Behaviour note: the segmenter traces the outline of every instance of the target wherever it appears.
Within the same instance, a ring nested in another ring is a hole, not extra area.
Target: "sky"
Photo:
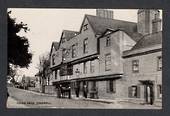
[[[62,31],[63,30],[68,30],[79,31],[82,22],[85,14],[96,15],[96,10],[94,9],[46,9],[38,8],[34,9],[30,8],[9,8],[8,11],[10,10],[12,11],[11,16],[12,18],[16,18],[16,22],[18,22],[18,23],[22,21],[23,23],[28,25],[28,28],[31,30],[27,33],[21,32],[18,35],[25,36],[28,38],[30,44],[30,48],[29,49],[33,54],[32,63],[31,63],[29,68],[28,69],[24,68],[19,70],[19,75],[33,76],[38,72],[37,65],[39,62],[39,56],[44,54],[48,52],[50,52],[52,42],[55,41],[59,42]],[[112,9],[114,12],[114,19],[127,20],[125,21],[137,22],[137,9]]]

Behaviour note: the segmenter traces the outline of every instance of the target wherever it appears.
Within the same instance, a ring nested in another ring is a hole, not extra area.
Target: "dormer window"
[[[84,24],[86,25],[83,25],[83,31],[86,31],[88,28],[88,24]]]

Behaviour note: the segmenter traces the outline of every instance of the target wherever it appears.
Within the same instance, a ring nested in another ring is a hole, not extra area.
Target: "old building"
[[[64,96],[64,91],[71,93],[72,96],[76,95],[78,97],[82,96],[85,97],[96,98],[117,99],[121,99],[128,98],[129,90],[128,92],[128,87],[133,85],[133,77],[130,75],[134,73],[129,71],[132,65],[127,63],[137,56],[130,55],[140,46],[145,49],[145,40],[146,38],[148,47],[152,42],[156,44],[155,36],[160,40],[163,38],[160,38],[161,33],[157,34],[154,34],[161,30],[156,27],[160,27],[160,19],[158,22],[158,10],[138,10],[138,23],[131,22],[127,21],[118,20],[114,19],[113,15],[113,11],[108,10],[104,10],[98,9],[96,12],[96,16],[89,15],[85,15],[81,26],[78,32],[66,30],[62,32],[59,44],[55,50],[51,52],[51,68],[53,72],[52,77],[52,83],[56,86],[59,96]],[[148,21],[152,23],[152,25],[148,25]],[[154,27],[153,32],[149,29]],[[140,72],[144,75],[146,72]],[[152,40],[148,38],[155,38]],[[141,83],[145,83],[143,80]],[[138,81],[139,78],[135,80]],[[148,39],[150,43],[148,43]],[[157,43],[161,44],[160,42]],[[145,66],[141,67],[144,68]]]
[[[152,104],[154,101],[160,103],[162,100],[162,37],[161,24],[161,20],[159,17],[159,11],[155,10],[155,12],[158,11],[157,12],[150,22],[149,26],[145,26],[145,31],[144,35],[131,50],[127,51],[125,51],[123,55],[124,61],[124,75],[126,79],[126,86],[128,89],[127,93],[129,97],[137,102],[150,103]],[[141,12],[146,13],[147,13],[144,18],[140,17],[141,19],[138,20],[147,21],[149,16],[148,10],[144,10],[140,11],[140,9],[138,12],[139,16]],[[138,29],[142,30],[143,26],[139,25]],[[154,14],[150,15],[153,16],[153,15]],[[149,28],[152,27],[151,29]]]

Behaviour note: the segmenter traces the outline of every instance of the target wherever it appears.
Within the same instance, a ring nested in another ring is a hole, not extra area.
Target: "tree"
[[[26,34],[29,30],[27,26],[27,24],[22,23],[24,22],[16,23],[15,19],[10,17],[11,12],[10,10],[7,14],[8,24],[8,75],[9,75],[13,77],[16,75],[13,75],[17,67],[18,68],[28,68],[30,63],[31,63],[32,57],[32,53],[29,52],[28,47],[29,49],[29,44],[28,39],[24,36],[19,36],[18,33],[23,29]]]
[[[39,58],[39,63],[37,67],[38,71],[39,69],[39,74],[41,83],[42,91],[43,92],[45,91],[45,87],[44,89],[45,85],[50,84],[45,82],[47,82],[47,79],[49,83],[50,73],[51,75],[50,64],[49,53],[44,53],[46,54],[42,54]]]

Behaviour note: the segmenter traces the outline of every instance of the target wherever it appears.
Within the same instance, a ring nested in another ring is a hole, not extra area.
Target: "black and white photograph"
[[[163,9],[89,9],[65,8],[7,8],[7,31],[8,41],[7,48],[8,60],[7,79],[6,83],[7,89],[7,95],[6,108],[38,108],[67,109],[162,109],[162,37]]]

